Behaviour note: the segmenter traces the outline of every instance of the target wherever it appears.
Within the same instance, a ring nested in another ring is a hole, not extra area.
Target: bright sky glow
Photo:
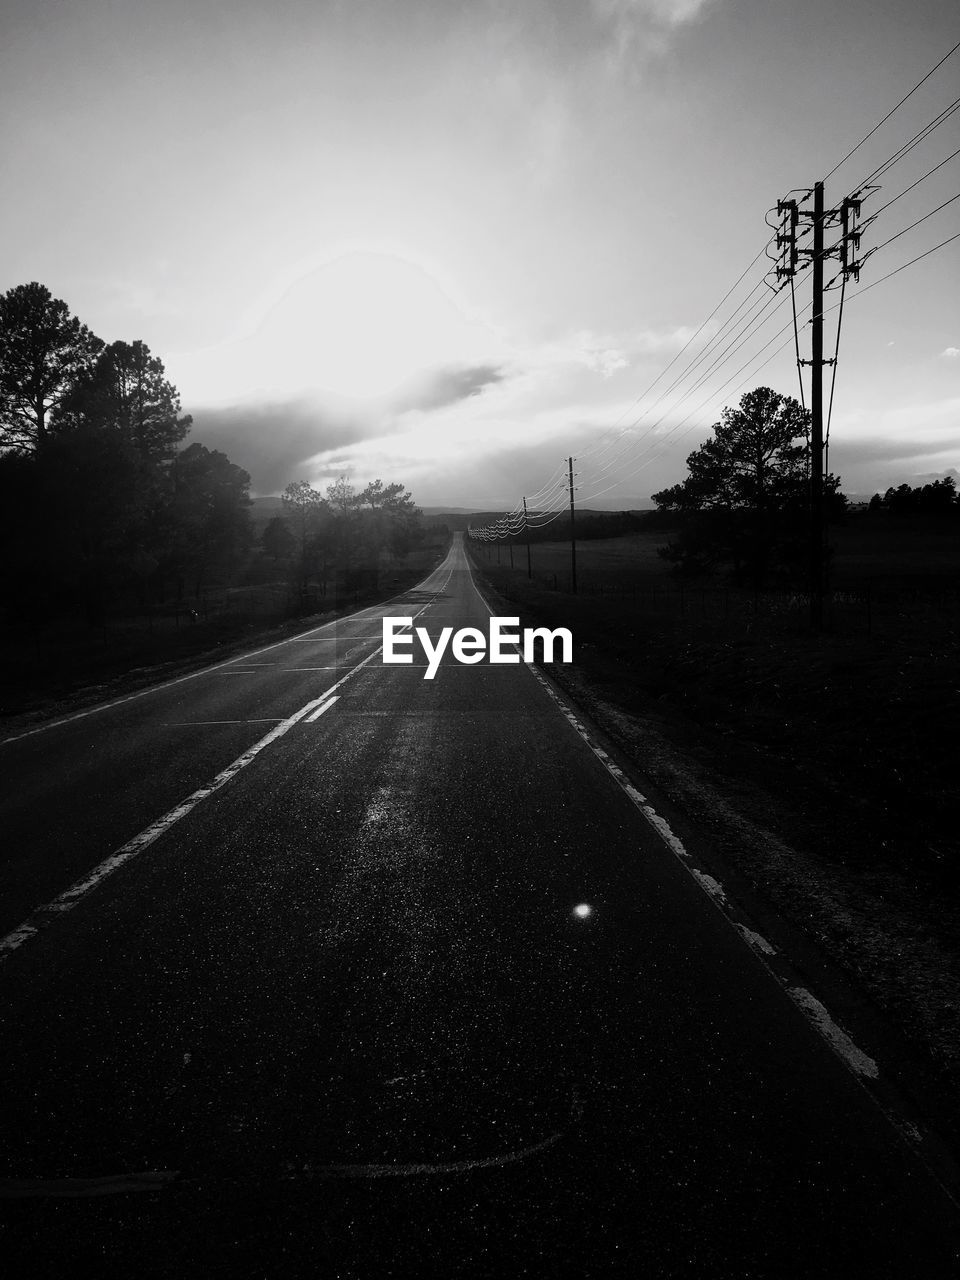
[[[586,505],[635,506],[684,475],[684,459],[741,392],[763,383],[798,394],[791,332],[762,347],[790,317],[783,307],[708,373],[713,354],[672,388],[700,347],[695,346],[644,396],[766,241],[765,214],[781,196],[824,175],[960,38],[956,7],[947,0],[880,6],[861,0],[524,0],[453,5],[447,0],[273,0],[170,0],[162,5],[6,0],[0,43],[0,154],[10,198],[0,208],[4,255],[0,289],[39,279],[105,340],[142,338],[163,360],[195,422],[192,438],[226,451],[267,494],[300,477],[322,485],[344,471],[359,485],[378,475],[407,484],[420,504],[507,509],[542,485],[564,455],[574,452]],[[846,303],[829,458],[848,492],[861,493],[960,466],[960,239]],[[896,237],[864,264],[863,287],[960,231],[960,201],[932,212],[960,190],[955,115],[882,177],[864,215],[898,197],[864,232],[864,250]],[[826,182],[828,205],[841,199],[958,96],[959,53]],[[722,310],[696,341],[725,343]],[[743,287],[760,289],[741,314],[763,300],[763,259]],[[828,355],[835,336],[836,310],[827,316]],[[810,283],[800,279],[801,323]]]
[[[429,271],[396,251],[351,247],[304,271],[301,276],[253,310],[246,331],[215,348],[178,356],[177,364],[185,380],[205,399],[216,400],[228,387],[232,399],[258,393],[276,397],[304,394],[374,401],[439,367],[475,362],[498,346],[494,333],[469,320]]]

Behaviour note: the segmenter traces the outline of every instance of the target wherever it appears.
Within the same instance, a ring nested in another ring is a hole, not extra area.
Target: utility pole
[[[836,357],[825,360],[823,355],[824,311],[824,261],[832,255],[840,258],[843,282],[851,276],[858,280],[863,259],[857,259],[861,234],[856,225],[861,205],[861,191],[845,198],[840,209],[825,209],[823,181],[817,181],[804,200],[813,195],[813,210],[802,209],[796,200],[778,200],[777,213],[783,219],[776,240],[780,261],[776,269],[776,279],[793,287],[793,279],[798,273],[798,259],[801,254],[810,257],[812,266],[811,361],[798,359],[798,365],[811,365],[811,428],[809,461],[810,495],[809,565],[811,626],[816,630],[822,629],[826,583],[825,562],[825,446],[823,412],[823,367],[827,364],[836,365]],[[799,249],[797,229],[800,216],[812,221],[813,249]],[[825,248],[825,228],[842,223],[842,233],[838,242]]]
[[[576,552],[575,527],[575,510],[573,476],[573,456],[568,458],[569,470],[569,490],[571,533],[571,586],[572,594],[577,595]]]
[[[811,622],[814,630],[820,630],[823,622],[824,576],[823,429],[823,405],[822,384],[823,360],[824,208],[824,183],[818,180],[814,187],[813,236],[813,300],[811,324],[812,329],[811,430],[811,522],[810,537]]]
[[[528,579],[532,578],[531,552],[526,499],[524,495],[523,499],[524,521],[525,536],[527,553],[528,575]]]

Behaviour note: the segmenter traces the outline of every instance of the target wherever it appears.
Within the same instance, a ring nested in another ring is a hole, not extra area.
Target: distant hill
[[[452,515],[463,516],[468,515],[480,520],[496,519],[504,516],[504,509],[480,509],[473,507],[429,506],[420,508],[425,515],[432,516]],[[656,509],[649,500],[633,499],[622,503],[601,508],[582,508],[584,514],[607,514],[628,511],[636,512]],[[532,505],[529,509],[531,516],[535,510]],[[578,507],[578,512],[582,509]]]

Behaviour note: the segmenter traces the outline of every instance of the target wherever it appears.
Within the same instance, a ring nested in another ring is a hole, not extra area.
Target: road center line
[[[224,786],[265,748],[284,734],[323,701],[322,697],[313,700],[283,721],[239,756],[209,783],[190,794],[187,798],[128,841],[102,862],[87,876],[76,882],[51,902],[39,908],[24,922],[0,941],[0,961],[37,934],[51,916],[71,910],[106,878],[153,843],[177,822],[190,813],[199,803]]]
[[[236,724],[277,723],[281,721],[283,717],[268,717],[262,718],[218,720],[196,721],[162,722],[165,727],[189,727]]]
[[[317,720],[321,716],[338,700],[338,696],[334,696],[326,701],[311,714],[306,718],[305,723],[311,723]]]

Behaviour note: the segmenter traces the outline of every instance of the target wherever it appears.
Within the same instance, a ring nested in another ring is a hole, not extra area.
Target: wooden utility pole
[[[527,553],[528,579],[532,579],[531,551],[526,499],[524,495],[523,499],[524,521],[525,536]]]
[[[576,553],[575,526],[575,510],[573,476],[573,456],[568,458],[569,470],[569,490],[571,533],[571,586],[572,594],[577,594]]]
[[[816,631],[822,627],[826,586],[825,529],[825,452],[822,375],[825,364],[836,365],[836,355],[827,361],[823,356],[824,315],[824,262],[830,256],[840,257],[842,277],[858,279],[863,259],[858,257],[861,234],[857,227],[861,206],[861,192],[845,197],[839,209],[825,209],[823,181],[818,181],[802,201],[813,195],[814,203],[812,211],[800,207],[800,202],[790,199],[778,201],[777,212],[782,220],[775,239],[780,257],[776,270],[776,281],[793,286],[800,255],[810,256],[812,268],[811,360],[800,359],[798,338],[797,363],[811,366],[809,477],[810,483],[809,575],[811,624]],[[801,217],[812,221],[813,249],[798,248],[798,224]],[[839,242],[825,248],[825,229],[839,220],[843,224]],[[839,348],[839,317],[836,343]]]
[[[824,185],[822,181],[815,184],[814,191],[812,268],[813,272],[811,391],[811,494],[810,563],[811,625],[819,631],[823,622],[824,573],[823,553],[824,533],[823,523],[824,456],[822,373],[823,369],[823,296],[824,274]]]

